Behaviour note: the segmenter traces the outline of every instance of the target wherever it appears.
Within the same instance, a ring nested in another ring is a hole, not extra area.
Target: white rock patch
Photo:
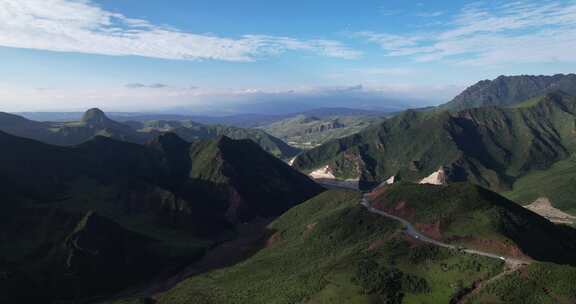
[[[332,172],[328,165],[325,165],[327,166],[321,168],[314,171],[309,174],[312,178],[317,179],[336,179],[336,178]]]
[[[447,180],[444,169],[440,168],[439,170],[433,173],[429,176],[423,179],[418,183],[420,184],[444,185],[447,184]]]
[[[379,187],[386,185],[390,185],[395,183],[396,176],[392,176],[386,180],[379,185]]]
[[[395,182],[395,176],[392,176],[386,180],[385,183],[386,184],[394,184]]]
[[[553,207],[549,199],[545,197],[542,197],[533,202],[525,207],[525,208],[542,216],[555,223],[572,224],[576,221],[576,217],[563,211]]]

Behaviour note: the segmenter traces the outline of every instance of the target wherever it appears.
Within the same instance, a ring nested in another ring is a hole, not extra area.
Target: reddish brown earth
[[[368,248],[368,251],[371,251],[376,249],[383,245],[387,240],[388,239],[380,239],[382,240],[377,240],[371,243]]]
[[[513,244],[508,244],[502,241],[482,239],[476,239],[471,239],[468,243],[471,247],[485,251],[494,252],[510,257],[522,259],[526,259],[530,260],[530,258],[523,253],[519,247]]]
[[[275,232],[266,242],[265,248],[266,247],[270,247],[274,245],[283,241],[281,234],[281,232]]]
[[[418,223],[413,226],[421,233],[424,234],[424,235],[436,240],[441,240],[443,239],[441,231],[441,226],[440,222],[436,222],[432,224]]]

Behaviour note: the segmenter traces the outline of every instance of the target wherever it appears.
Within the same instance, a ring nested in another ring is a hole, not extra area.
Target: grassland
[[[576,268],[547,263],[536,263],[528,266],[524,269],[517,271],[491,283],[485,287],[475,295],[471,297],[467,303],[513,303],[536,304],[568,304],[576,302]]]
[[[477,257],[413,242],[403,237],[398,223],[368,212],[358,204],[360,197],[359,193],[331,190],[320,195],[303,204],[292,209],[272,223],[269,228],[273,234],[266,247],[248,259],[234,266],[187,279],[174,288],[158,297],[158,303],[268,303],[441,303],[445,303],[478,280],[489,278],[502,270],[501,262],[485,258]],[[128,299],[117,303],[137,303],[137,299]]]
[[[557,162],[547,170],[534,171],[522,177],[515,182],[511,191],[504,192],[503,195],[523,205],[529,204],[539,198],[544,197],[549,199],[554,207],[569,213],[576,215],[576,156],[571,158]]]

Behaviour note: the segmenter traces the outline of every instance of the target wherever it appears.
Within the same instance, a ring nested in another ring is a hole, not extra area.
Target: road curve
[[[440,247],[457,250],[462,249],[461,251],[466,253],[500,260],[512,266],[517,265],[527,264],[530,262],[514,258],[497,255],[492,253],[479,251],[477,250],[464,248],[460,246],[455,246],[438,241],[428,237],[419,232],[411,223],[404,219],[385,212],[372,207],[369,202],[365,193],[361,200],[361,204],[370,212],[376,214],[395,220],[401,223],[405,228],[404,232],[409,236],[417,240],[435,245]]]

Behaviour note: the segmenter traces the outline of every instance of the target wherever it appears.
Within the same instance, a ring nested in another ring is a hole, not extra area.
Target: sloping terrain
[[[253,129],[246,129],[217,125],[204,125],[188,120],[157,120],[117,122],[107,117],[105,113],[98,109],[89,109],[78,122],[37,122],[12,114],[0,113],[0,130],[13,135],[33,139],[50,144],[68,146],[80,144],[96,136],[102,136],[133,143],[144,144],[162,133],[171,132],[175,133],[187,141],[215,138],[219,136],[227,136],[234,139],[250,139],[259,144],[263,149],[280,158],[287,159],[296,155],[299,150],[268,134],[261,130]]]
[[[83,299],[124,289],[161,271],[173,271],[199,257],[208,246],[221,239],[233,237],[235,223],[248,221],[258,217],[273,217],[322,191],[319,186],[249,140],[235,141],[224,137],[191,145],[172,134],[163,135],[148,146],[127,143],[104,137],[97,137],[78,146],[68,148],[49,145],[0,132],[0,167],[1,197],[0,270],[7,278],[1,282],[14,292],[1,294],[11,301],[31,300],[32,295],[39,301]],[[37,293],[31,294],[23,291],[33,285]]]
[[[400,217],[408,221],[427,236],[436,240],[509,256],[561,263],[576,263],[576,247],[573,242],[576,238],[576,231],[559,227],[538,215],[493,192],[471,184],[463,183],[456,183],[444,186],[407,184],[400,183],[377,188],[371,193],[370,198],[373,207]]]
[[[37,140],[45,143],[68,146],[79,144],[88,140],[95,136],[105,136],[129,142],[144,142],[146,139],[128,126],[111,120],[99,109],[90,109],[82,116],[81,120],[74,122],[39,122],[28,120],[19,116],[5,113],[1,113],[0,118],[0,130],[13,135]]]
[[[544,170],[536,170],[518,179],[513,185],[511,191],[502,193],[507,197],[523,205],[528,205],[540,198],[544,198],[550,201],[553,207],[560,209],[571,214],[576,215],[576,160],[572,157],[555,163],[548,169]]]
[[[465,90],[451,101],[441,106],[441,109],[456,111],[472,108],[488,106],[512,106],[532,98],[544,95],[553,91],[561,90],[572,95],[576,95],[576,74],[558,74],[551,76],[532,76],[528,75],[514,76],[501,76],[493,80],[487,80],[481,81]]]
[[[564,266],[548,263],[538,263],[530,265],[524,269],[512,273],[492,282],[483,288],[476,294],[463,303],[516,303],[539,304],[567,304],[576,302],[576,287],[573,283],[576,279],[576,267]]]
[[[519,108],[500,108],[490,107],[466,110],[454,113],[446,112],[422,112],[408,111],[355,135],[332,141],[299,155],[292,164],[306,173],[328,166],[331,174],[340,179],[359,178],[361,186],[366,187],[377,185],[394,176],[396,181],[400,180],[418,182],[441,169],[445,172],[447,182],[460,181],[470,181],[497,191],[509,190],[516,179],[535,170],[547,169],[555,162],[569,157],[576,149],[576,98],[560,92],[544,96],[532,106]]]
[[[384,119],[376,116],[333,116],[323,118],[301,114],[296,116],[261,127],[266,132],[282,139],[292,145],[299,148],[308,149],[322,144],[330,140],[344,137],[358,132],[377,122]]]
[[[266,247],[248,259],[234,266],[187,279],[171,290],[158,296],[158,303],[364,303],[418,303],[424,301],[435,303],[446,303],[466,286],[471,285],[474,281],[490,277],[501,270],[502,264],[496,260],[465,255],[415,242],[402,236],[400,226],[395,222],[371,213],[358,204],[360,193],[330,190],[303,204],[292,209],[271,224],[269,228],[274,235],[266,241]],[[138,303],[139,299],[128,299],[117,303]]]

